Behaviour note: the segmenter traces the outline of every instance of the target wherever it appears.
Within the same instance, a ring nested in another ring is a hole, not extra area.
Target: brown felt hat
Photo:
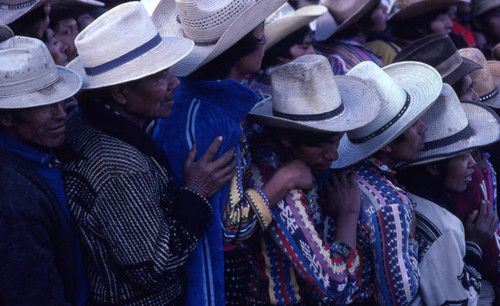
[[[397,0],[392,13],[390,14],[389,19],[392,20],[408,19],[413,17],[433,11],[445,8],[462,3],[464,1],[458,0]]]
[[[472,7],[471,18],[473,19],[478,17],[489,11],[498,7],[500,7],[500,0],[473,0],[472,3]]]
[[[445,83],[452,85],[473,71],[483,67],[466,58],[461,57],[453,42],[449,36],[445,34],[435,34],[424,37],[418,40],[414,41],[407,46],[394,58],[393,62],[410,61],[417,61],[425,63],[436,69],[441,75]]]

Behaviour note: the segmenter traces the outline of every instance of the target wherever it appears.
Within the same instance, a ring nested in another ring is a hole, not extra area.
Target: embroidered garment
[[[190,189],[175,190],[169,171],[168,162],[160,150],[146,133],[131,122],[116,114],[99,103],[83,103],[69,116],[66,134],[68,143],[82,156],[64,165],[63,172],[68,203],[85,251],[87,273],[89,281],[89,304],[168,305],[181,303],[183,290],[183,270],[188,257],[194,249],[212,214],[212,208],[206,200]]]
[[[375,63],[380,67],[384,67],[379,55],[375,54],[366,42],[367,41],[361,39],[356,36],[350,38],[345,40],[339,40],[331,38],[328,40],[320,42],[315,41],[315,49],[321,54],[328,58],[332,67],[333,71],[335,75],[341,75],[345,74],[356,65],[364,61],[371,61]]]
[[[251,276],[248,302],[252,304],[264,303],[269,304],[295,304],[311,298],[330,303],[344,303],[348,301],[347,297],[358,288],[356,282],[359,266],[359,258],[355,250],[344,243],[335,241],[329,244],[322,241],[317,231],[321,224],[322,217],[321,210],[317,202],[318,196],[315,188],[309,191],[299,190],[292,190],[272,208],[273,221],[267,230],[262,233],[251,238],[248,243],[251,254],[253,268]],[[291,159],[271,145],[263,145],[251,149],[254,163],[251,167],[251,173],[259,186],[265,184],[282,165]]]
[[[271,97],[272,93],[271,80],[271,73],[278,67],[270,67],[264,70],[260,70],[256,76],[249,81],[249,87],[253,89],[259,96],[260,101]]]
[[[238,161],[237,171],[232,181],[209,200],[214,209],[214,217],[209,221],[208,227],[194,253],[186,266],[187,280],[187,305],[202,306],[200,305],[224,304],[224,264],[223,243],[237,244],[251,236],[258,228],[265,229],[269,225],[271,218],[266,196],[259,188],[252,188],[252,184],[243,186],[243,179],[248,172],[248,168],[251,162],[248,150],[246,124],[240,125],[249,112],[258,100],[256,93],[246,86],[231,79],[219,81],[203,81],[182,77],[180,87],[175,90],[175,103],[170,118],[159,121],[153,136],[154,140],[165,152],[172,166],[176,183],[182,182],[182,168],[189,149],[196,143],[198,151],[198,158],[202,155],[217,136],[223,136],[223,142],[217,156],[231,148],[235,148]]]
[[[362,302],[374,298],[379,305],[404,305],[409,303],[417,293],[419,284],[418,261],[418,245],[414,239],[410,237],[411,224],[413,209],[410,201],[405,192],[393,183],[395,172],[377,159],[370,158],[361,162],[353,167],[356,175],[361,194],[362,203],[358,228],[358,242],[357,249],[360,255],[361,269],[358,275],[361,287],[351,298],[356,302]],[[324,239],[330,239],[335,236],[335,223],[328,217],[325,221]]]
[[[408,192],[408,194],[415,206],[417,218],[417,228],[416,239],[419,244],[419,269],[421,276],[419,294],[411,305],[476,305],[481,285],[481,276],[480,272],[482,257],[481,249],[474,243],[465,240],[464,228],[460,220],[444,208],[437,204]]]

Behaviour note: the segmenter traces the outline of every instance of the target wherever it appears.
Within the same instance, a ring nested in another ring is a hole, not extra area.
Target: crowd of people
[[[0,5],[0,248],[0,305],[500,305],[500,231],[496,169],[500,166],[500,0],[147,0],[127,2],[119,0],[4,0]]]

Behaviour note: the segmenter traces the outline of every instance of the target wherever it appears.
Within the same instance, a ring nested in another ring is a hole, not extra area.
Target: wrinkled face
[[[487,36],[489,41],[491,41],[500,42],[500,8],[496,8],[485,15],[485,25],[483,29],[482,30],[486,35]]]
[[[391,148],[391,158],[397,161],[408,161],[417,158],[421,151],[424,147],[425,139],[425,132],[427,129],[427,127],[423,121],[419,119],[402,134],[403,140],[398,142],[399,141],[394,141],[389,144]]]
[[[1,119],[2,124],[6,129],[7,133],[11,136],[21,141],[29,144],[35,147],[46,148],[56,148],[63,144],[65,137],[65,124],[67,116],[66,111],[66,103],[63,101],[58,103],[19,110],[10,116],[6,124],[6,118]]]
[[[152,120],[159,118],[165,118],[169,116],[174,102],[174,89],[180,85],[179,80],[167,69],[139,80],[135,86],[127,86],[123,91],[123,95],[126,101],[123,109],[128,117],[141,124],[148,123]]]
[[[304,38],[303,42],[301,44],[297,44],[293,45],[290,49],[290,53],[292,57],[290,61],[292,61],[304,55],[309,54],[316,54],[316,53],[313,47],[313,41],[312,34],[308,32]]]
[[[237,69],[239,73],[243,76],[249,74],[254,73],[260,70],[262,59],[264,55],[265,50],[264,46],[266,41],[267,41],[267,37],[264,32],[264,23],[262,23],[253,30],[253,35],[261,41],[257,44],[257,49],[253,52],[247,55],[240,59],[236,65],[235,69]]]
[[[59,65],[64,66],[69,63],[68,62],[68,58],[66,54],[67,46],[54,37],[54,33],[52,29],[48,28],[46,32],[47,34],[47,42],[45,43],[55,63],[55,64]]]
[[[377,7],[372,13],[371,15],[371,19],[373,23],[373,25],[369,30],[370,33],[375,33],[382,32],[386,29],[387,25],[388,14],[387,13],[387,7],[382,3],[380,3]]]
[[[310,167],[313,174],[319,174],[329,169],[334,161],[338,159],[338,152],[337,150],[341,139],[344,133],[338,133],[333,136],[327,141],[323,143],[318,144],[314,146],[302,145],[298,148],[292,151],[292,154],[295,158],[300,160]]]
[[[451,32],[452,30],[452,21],[449,16],[449,14],[440,14],[435,20],[431,22],[430,26],[431,32],[430,34],[447,34]]]
[[[474,169],[475,162],[470,152],[468,152],[453,158],[449,159],[447,167],[447,174],[444,182],[444,186],[451,191],[460,192],[464,191],[469,183],[471,182]]]
[[[68,59],[68,63],[78,56],[77,50],[74,41],[79,32],[78,31],[77,21],[73,18],[67,18],[69,19],[60,20],[55,30],[55,38],[67,46],[66,53]]]
[[[460,100],[473,101],[479,102],[479,97],[478,93],[474,90],[473,85],[472,79],[471,79],[470,75],[466,75],[462,80],[461,87],[459,90],[461,92],[457,93],[457,94]]]

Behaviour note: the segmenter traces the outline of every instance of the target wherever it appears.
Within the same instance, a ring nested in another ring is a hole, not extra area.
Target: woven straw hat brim
[[[500,62],[496,61],[487,61],[488,65],[488,69],[489,69],[493,77],[494,82],[498,90],[500,90]],[[496,109],[500,109],[500,93],[497,94],[497,95],[490,99],[484,102],[487,105]]]
[[[328,11],[328,9],[321,5],[310,5],[301,8],[295,11],[295,13],[283,16],[282,18],[268,24],[265,28],[265,32],[268,38],[268,39],[265,45],[266,50],[272,47],[286,37],[294,32],[307,25],[314,20]]]
[[[83,82],[82,89],[100,88],[123,83],[135,80],[157,73],[170,67],[189,54],[193,47],[194,43],[190,40],[180,37],[162,37],[163,42],[153,50],[144,54],[137,58],[118,67],[98,75],[92,76],[87,75],[84,68],[80,57],[76,58],[67,65],[67,67],[77,72],[82,78]]]
[[[375,102],[380,100],[377,92],[369,87],[361,80],[355,77],[343,76],[335,76],[335,80],[341,96],[345,109],[343,113],[333,118],[316,121],[296,121],[274,116],[272,109],[272,97],[260,103],[251,110],[249,117],[253,120],[263,125],[271,126],[289,129],[314,131],[319,132],[343,132],[355,129],[364,125],[375,119],[380,108],[380,103]],[[372,101],[372,103],[367,103],[367,101]],[[323,94],[328,95],[328,93]]]
[[[464,152],[491,144],[500,140],[500,119],[496,113],[488,107],[481,103],[468,101],[465,101],[461,103],[465,111],[467,119],[472,130],[472,134],[467,137],[449,145],[427,151],[422,151],[417,159],[405,165],[405,167],[429,163],[458,156]]]
[[[225,51],[254,29],[260,24],[270,15],[285,3],[285,0],[259,0],[240,15],[234,20],[216,43],[204,45],[195,45],[191,53],[181,61],[172,67],[172,72],[178,76],[186,76],[212,60]],[[165,0],[160,2],[152,14],[152,18],[159,31],[161,36],[172,36],[185,37],[181,25],[177,19],[178,12],[174,0]]]
[[[64,67],[56,66],[58,71],[59,77],[56,82],[42,89],[32,92],[21,92],[17,95],[14,96],[2,97],[0,92],[0,109],[16,109],[42,106],[59,102],[71,97],[78,92],[81,87],[82,83],[81,77],[74,72]]]
[[[345,134],[342,138],[338,149],[339,159],[333,163],[332,168],[343,168],[354,164],[369,157],[386,145],[395,139],[420,118],[423,113],[428,110],[438,97],[441,91],[442,85],[441,77],[438,72],[426,64],[415,62],[400,62],[384,67],[383,70],[399,84],[409,94],[411,101],[408,108],[396,122],[386,130],[372,139],[358,144],[351,142]]]
[[[22,16],[41,5],[41,0],[33,0],[30,4],[32,5],[25,7],[17,9],[0,9],[0,24],[7,25],[13,22]],[[26,2],[24,1],[17,1],[20,3]]]
[[[14,37],[14,33],[13,32],[8,26],[0,24],[0,43],[10,38]]]
[[[463,61],[463,62],[460,66],[445,77],[443,77],[443,82],[452,85],[467,75],[471,72],[478,69],[482,69],[482,66],[466,58],[462,57]]]
[[[369,0],[365,5],[361,7],[353,14],[345,20],[342,23],[338,24],[331,14],[326,14],[322,16],[317,19],[315,36],[316,40],[321,41],[327,40],[329,38],[333,35],[342,31],[355,23],[377,4],[379,0]]]
[[[397,4],[394,8],[394,11],[389,16],[389,21],[404,19],[408,19],[422,14],[436,10],[442,9],[450,6],[459,4],[463,1],[457,0],[427,0],[425,1],[417,2],[400,9],[398,9]]]

